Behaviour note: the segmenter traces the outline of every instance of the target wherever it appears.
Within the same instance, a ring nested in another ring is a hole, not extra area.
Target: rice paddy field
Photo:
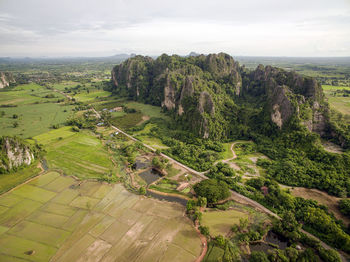
[[[62,170],[65,174],[77,176],[82,179],[91,178],[100,178],[102,175],[113,171],[114,167],[113,163],[109,157],[108,153],[101,141],[90,131],[73,132],[69,126],[65,126],[65,127],[42,134],[33,138],[37,142],[44,145],[44,147],[47,152],[45,156],[46,159],[50,168],[54,168]]]
[[[111,185],[98,182],[86,181],[77,181],[73,177],[63,176],[56,172],[48,172],[16,188],[12,191],[0,196],[0,261],[135,261],[194,261],[201,251],[201,243],[199,238],[188,218],[184,217],[184,208],[179,205],[160,201],[136,195],[126,191],[122,185],[118,184]]]
[[[67,105],[64,103],[57,103],[57,99],[64,99],[64,96],[58,93],[35,84],[19,85],[10,91],[0,92],[0,111],[3,112],[0,118],[0,136],[5,135],[17,135],[26,138],[31,137],[46,132],[54,125],[58,125],[63,124],[72,112],[73,106]],[[8,107],[8,105],[16,105],[14,106]]]

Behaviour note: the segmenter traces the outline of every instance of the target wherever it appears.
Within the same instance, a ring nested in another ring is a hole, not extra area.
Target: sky
[[[184,55],[193,51],[204,54],[222,52],[237,56],[294,56],[323,57],[350,56],[350,0],[197,0],[46,0],[0,0],[0,56],[28,56],[32,57],[43,56],[55,57],[66,56],[109,56],[122,53],[133,53],[145,55],[158,55],[163,53]]]

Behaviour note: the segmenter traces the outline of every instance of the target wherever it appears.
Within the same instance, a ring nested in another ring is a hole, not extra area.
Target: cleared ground
[[[322,204],[328,207],[329,211],[330,211],[334,214],[337,219],[340,219],[344,221],[344,223],[348,225],[350,223],[350,219],[341,213],[338,207],[338,201],[342,198],[338,198],[334,196],[331,196],[326,193],[316,189],[311,189],[300,187],[293,187],[295,188],[288,187],[290,190],[293,196],[300,197],[307,199],[315,200],[320,204]]]
[[[201,224],[209,227],[209,231],[211,236],[215,236],[222,235],[226,236],[231,230],[232,226],[235,224],[239,224],[239,219],[242,218],[248,218],[248,213],[246,212],[235,210],[229,210],[225,211],[212,211],[204,212],[202,216],[202,220]]]
[[[184,215],[184,208],[179,205],[162,202],[132,194],[125,190],[121,184],[110,185],[89,181],[80,182],[70,177],[62,176],[55,172],[49,172],[14,190],[0,197],[0,261],[101,261],[193,261],[200,253],[201,247],[199,238],[191,223]]]

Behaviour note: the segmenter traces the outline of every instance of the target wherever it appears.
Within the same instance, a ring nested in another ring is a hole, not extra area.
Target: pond
[[[272,250],[276,247],[274,247],[268,244],[270,243],[275,245],[279,247],[278,248],[283,250],[284,249],[289,246],[289,244],[287,240],[281,236],[271,231],[269,231],[266,236],[264,240],[266,242],[262,242],[251,244],[250,243],[250,248],[251,252],[254,251],[261,251],[267,253],[268,250]]]
[[[273,247],[268,244],[264,242],[260,242],[258,243],[250,244],[250,250],[251,252],[256,251],[267,253],[268,250],[272,250],[275,248]]]
[[[150,163],[151,162],[147,159],[143,158],[137,158],[134,165],[133,164],[133,169],[140,170],[138,169],[143,169],[149,167]]]
[[[169,196],[155,193],[147,190],[147,195],[160,200],[165,200],[171,202],[175,202],[180,204],[184,206],[186,206],[187,202],[187,200],[179,197],[173,196]]]
[[[265,241],[276,245],[279,246],[279,249],[284,249],[288,247],[289,246],[288,243],[287,239],[271,231],[269,231],[265,239]]]
[[[149,170],[144,171],[139,174],[139,175],[147,184],[148,185],[154,182],[163,176],[157,171],[153,169],[149,169]]]
[[[41,165],[45,172],[46,171],[48,170],[48,165],[46,160],[44,159],[41,160]]]

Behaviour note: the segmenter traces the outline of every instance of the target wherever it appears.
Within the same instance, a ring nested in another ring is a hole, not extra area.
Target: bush
[[[146,188],[144,187],[140,187],[139,190],[139,194],[144,195],[146,194]]]
[[[195,191],[198,196],[204,197],[207,199],[208,203],[215,203],[220,200],[224,199],[230,196],[230,192],[228,187],[226,183],[215,179],[208,179],[200,182],[195,185],[194,188]]]
[[[200,226],[199,229],[202,235],[203,234],[205,236],[209,236],[210,235],[209,228],[210,227],[204,226]]]
[[[253,251],[251,254],[249,261],[254,262],[269,262],[269,260],[267,256],[264,252],[258,251]]]
[[[341,212],[345,215],[350,217],[350,199],[343,199],[339,201],[339,208]]]

